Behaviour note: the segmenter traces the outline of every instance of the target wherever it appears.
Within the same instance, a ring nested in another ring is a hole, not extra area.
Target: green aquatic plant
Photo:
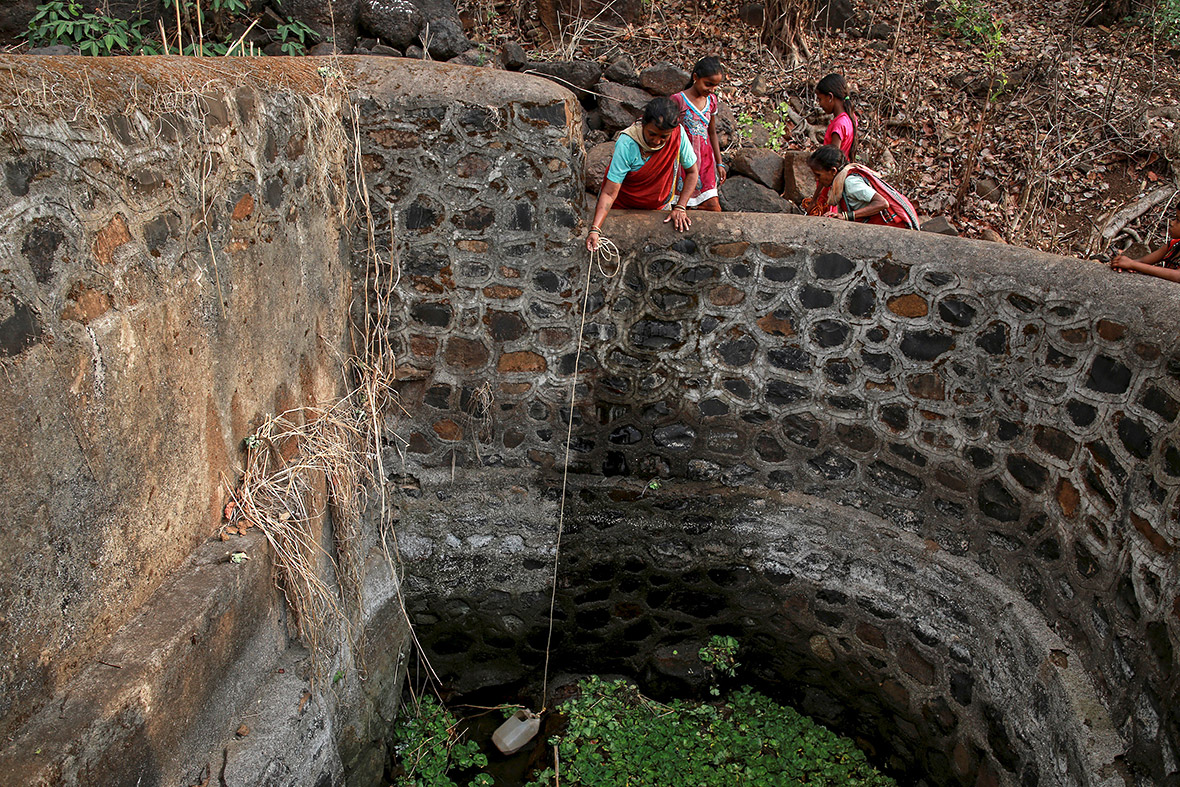
[[[580,683],[581,692],[558,707],[569,720],[565,734],[548,741],[559,750],[561,784],[570,787],[665,787],[673,784],[715,787],[745,784],[773,787],[803,784],[832,787],[897,787],[895,782],[875,769],[850,739],[839,736],[805,716],[746,687],[734,693],[727,702],[717,705],[678,700],[666,705],[651,700],[626,681],[603,681],[593,676]],[[531,787],[556,784],[553,768],[540,772]]]
[[[467,770],[486,767],[487,759],[475,741],[461,739],[456,718],[430,695],[421,698],[417,705],[406,703],[402,705],[402,719],[395,729],[393,743],[396,759],[400,772],[394,783],[395,787],[459,787],[450,774]],[[469,784],[475,787],[484,787],[493,783],[488,774],[479,774]]]

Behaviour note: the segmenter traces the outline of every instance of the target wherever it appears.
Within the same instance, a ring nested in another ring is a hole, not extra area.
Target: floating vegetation
[[[667,787],[674,784],[713,787],[754,784],[764,787],[807,785],[838,787],[896,787],[895,781],[879,772],[849,738],[840,736],[811,719],[745,686],[724,700],[707,703],[679,699],[665,705],[646,697],[625,679],[607,681],[592,676],[579,682],[579,692],[552,710],[566,718],[565,729],[548,739],[547,765],[533,776],[527,787]],[[398,787],[450,787],[457,784],[491,784],[479,770],[487,761],[471,741],[461,742],[457,732],[460,726],[443,706],[423,700],[419,716],[400,726],[396,746],[402,766]]]

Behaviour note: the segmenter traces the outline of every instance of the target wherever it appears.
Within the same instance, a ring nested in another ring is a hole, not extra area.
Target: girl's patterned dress
[[[1168,242],[1167,251],[1158,264],[1165,269],[1180,269],[1180,239],[1173,239]]]
[[[694,106],[683,91],[671,97],[681,109],[680,125],[688,134],[691,145],[697,156],[699,177],[695,192],[688,201],[688,206],[694,207],[718,195],[717,174],[717,163],[708,135],[709,125],[719,106],[719,101],[716,95],[709,95],[704,112]],[[677,193],[684,187],[682,174],[677,183]]]

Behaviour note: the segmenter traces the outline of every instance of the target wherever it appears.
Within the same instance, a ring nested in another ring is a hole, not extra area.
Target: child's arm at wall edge
[[[1116,255],[1115,260],[1127,260],[1147,265],[1155,265],[1162,261],[1166,255],[1169,247],[1164,246],[1147,254],[1140,258],[1131,258],[1123,254]]]
[[[1112,262],[1112,266],[1116,269],[1132,271],[1180,283],[1180,270],[1165,268],[1149,263],[1120,256]]]

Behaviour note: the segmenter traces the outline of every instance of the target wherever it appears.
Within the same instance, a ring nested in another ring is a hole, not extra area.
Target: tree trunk
[[[805,38],[812,21],[813,4],[812,0],[766,0],[761,38],[764,45],[782,55],[791,66],[806,60],[810,52]]]
[[[1132,0],[1087,0],[1085,7],[1085,13],[1082,23],[1088,26],[1111,25],[1128,16],[1133,12]]]

